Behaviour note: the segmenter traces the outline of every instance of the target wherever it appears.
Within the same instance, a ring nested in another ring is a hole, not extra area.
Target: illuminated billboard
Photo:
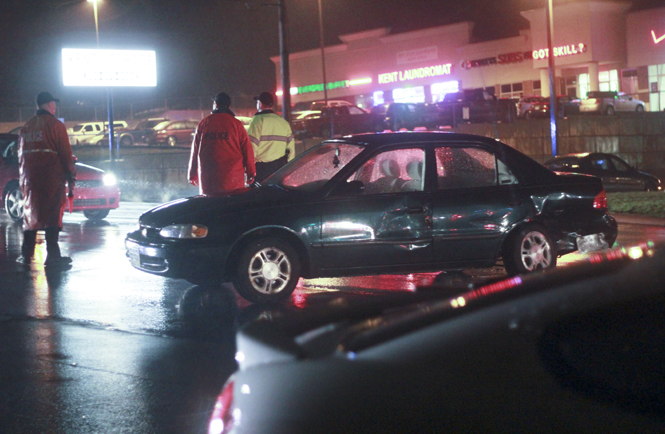
[[[63,82],[65,86],[130,87],[156,87],[156,56],[155,51],[135,50],[87,49],[70,49],[64,48],[62,54]]]

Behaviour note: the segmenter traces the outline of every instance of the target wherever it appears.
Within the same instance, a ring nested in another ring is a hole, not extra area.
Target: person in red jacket
[[[213,100],[213,112],[198,124],[192,145],[188,173],[189,182],[193,185],[198,186],[201,194],[209,195],[218,194],[245,187],[253,182],[256,175],[254,152],[250,141],[242,122],[236,119],[234,114],[229,108],[231,104],[231,97],[222,91]]]
[[[66,189],[68,182],[71,191],[76,175],[74,160],[65,125],[55,117],[57,99],[48,92],[40,92],[36,98],[37,112],[23,127],[20,132],[19,149],[19,180],[24,202],[24,209],[22,254],[16,261],[29,266],[33,258],[37,231],[44,230],[47,250],[46,266],[66,265],[72,262],[71,258],[62,256],[58,243],[59,233],[63,227],[62,219],[66,202]]]

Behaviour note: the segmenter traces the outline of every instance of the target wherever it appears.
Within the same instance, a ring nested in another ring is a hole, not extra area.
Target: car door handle
[[[407,214],[416,214],[424,212],[424,208],[421,206],[413,206],[407,208]]]

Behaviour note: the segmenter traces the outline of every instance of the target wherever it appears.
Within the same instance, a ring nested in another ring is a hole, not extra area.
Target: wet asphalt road
[[[89,222],[79,213],[65,216],[65,226],[61,238],[62,251],[74,258],[72,269],[61,272],[45,271],[39,260],[45,253],[43,244],[38,245],[36,264],[27,272],[14,262],[20,251],[21,228],[0,212],[0,433],[203,433],[214,400],[223,383],[234,370],[234,335],[237,327],[257,316],[268,314],[262,307],[250,304],[237,296],[232,287],[204,288],[181,281],[157,277],[133,269],[124,255],[124,235],[135,226],[139,214],[152,204],[124,203],[101,222]],[[501,278],[505,275],[499,266],[491,269],[448,275],[426,274],[302,280],[291,299],[277,308],[285,312],[324,304],[343,297],[369,297],[392,291],[413,291],[417,287],[443,282],[459,287]],[[628,245],[647,239],[665,241],[665,226],[621,223],[618,243]],[[563,267],[581,255],[569,255],[559,261]]]

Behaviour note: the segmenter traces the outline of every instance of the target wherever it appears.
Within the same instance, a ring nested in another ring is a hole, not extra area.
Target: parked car
[[[517,113],[518,117],[522,118],[526,117],[527,111],[531,108],[533,104],[547,101],[549,97],[535,96],[522,96],[517,103]]]
[[[558,175],[518,151],[494,139],[471,135],[430,132],[363,134],[322,142],[289,162],[259,185],[218,196],[197,196],[166,203],[141,215],[138,229],[127,235],[125,245],[131,264],[144,272],[196,282],[231,281],[242,296],[256,303],[288,298],[300,278],[419,272],[494,266],[500,257],[510,275],[555,267],[558,256],[578,250],[590,250],[612,246],[617,235],[616,221],[607,213],[605,192],[599,178],[570,174]]]
[[[101,134],[107,133],[105,134],[108,139],[108,122],[103,122],[86,122],[75,125],[67,130],[71,146],[90,144],[90,140]],[[115,130],[123,129],[128,127],[126,121],[114,121],[113,124]]]
[[[558,113],[558,117],[564,117],[573,114],[578,114],[580,111],[580,100],[565,95],[557,96]],[[548,97],[546,100],[533,102],[524,114],[524,118],[528,119],[537,118],[550,118],[550,100]]]
[[[544,164],[553,171],[588,174],[601,178],[606,191],[610,192],[621,191],[660,191],[663,187],[660,179],[655,176],[640,171],[633,167],[616,155],[603,153],[580,153],[574,154],[558,155]]]
[[[614,91],[592,91],[587,94],[587,99],[581,100],[580,111],[584,113],[595,113],[612,115],[616,112],[645,112],[645,103],[627,94]]]
[[[151,118],[142,120],[132,129],[125,129],[118,132],[119,145],[126,147],[131,146],[137,143],[147,143],[147,139],[146,136],[151,133],[153,128],[160,123],[169,120],[164,118]],[[108,144],[108,135],[106,135],[106,140]]]
[[[149,146],[165,144],[169,146],[174,146],[185,143],[187,144],[191,144],[192,133],[194,132],[198,125],[198,121],[163,121],[156,125],[150,132],[146,133],[145,138]]]
[[[306,117],[302,119],[292,121],[292,130],[296,138],[320,137],[325,138],[329,138],[333,135],[345,135],[373,131],[382,130],[383,128],[378,126],[382,118],[353,105],[342,105],[334,107],[323,107],[320,116],[316,117]]]
[[[517,119],[517,111],[515,102],[510,99],[499,99],[494,95],[482,89],[467,89],[465,90],[446,94],[442,102],[436,103],[439,110],[441,121],[441,125],[455,126],[462,123],[481,123],[512,122]]]
[[[105,218],[111,210],[119,207],[120,193],[115,176],[97,168],[76,162],[77,178],[74,190],[73,211],[78,212],[82,211],[87,218],[93,220],[100,220]],[[23,217],[23,200],[19,184],[18,151],[18,135],[12,134],[0,134],[0,188],[2,188],[2,200],[6,213],[15,221],[20,221]]]
[[[325,107],[339,107],[344,106],[351,107],[355,105],[347,101],[341,100],[327,100],[327,104],[325,100],[315,101],[310,104],[309,110],[321,111]]]
[[[385,297],[329,303],[324,307],[277,315],[268,310],[261,318],[244,326],[237,334],[236,357],[239,368],[227,381],[218,397],[209,422],[208,434],[269,433],[273,434],[494,433],[665,433],[665,386],[663,342],[665,338],[665,275],[662,271],[665,251],[650,244],[593,254],[590,260],[548,273],[511,278],[461,293],[442,287]]]
[[[246,131],[249,129],[249,124],[251,123],[252,117],[236,116],[236,119],[240,120],[243,124],[244,127]]]
[[[415,103],[394,103],[381,104],[372,108],[371,113],[377,116],[379,122],[374,129],[376,131],[388,130],[397,131],[404,129],[409,130],[413,130],[420,127],[426,130],[436,130],[441,122],[439,109],[437,105],[433,104]]]

